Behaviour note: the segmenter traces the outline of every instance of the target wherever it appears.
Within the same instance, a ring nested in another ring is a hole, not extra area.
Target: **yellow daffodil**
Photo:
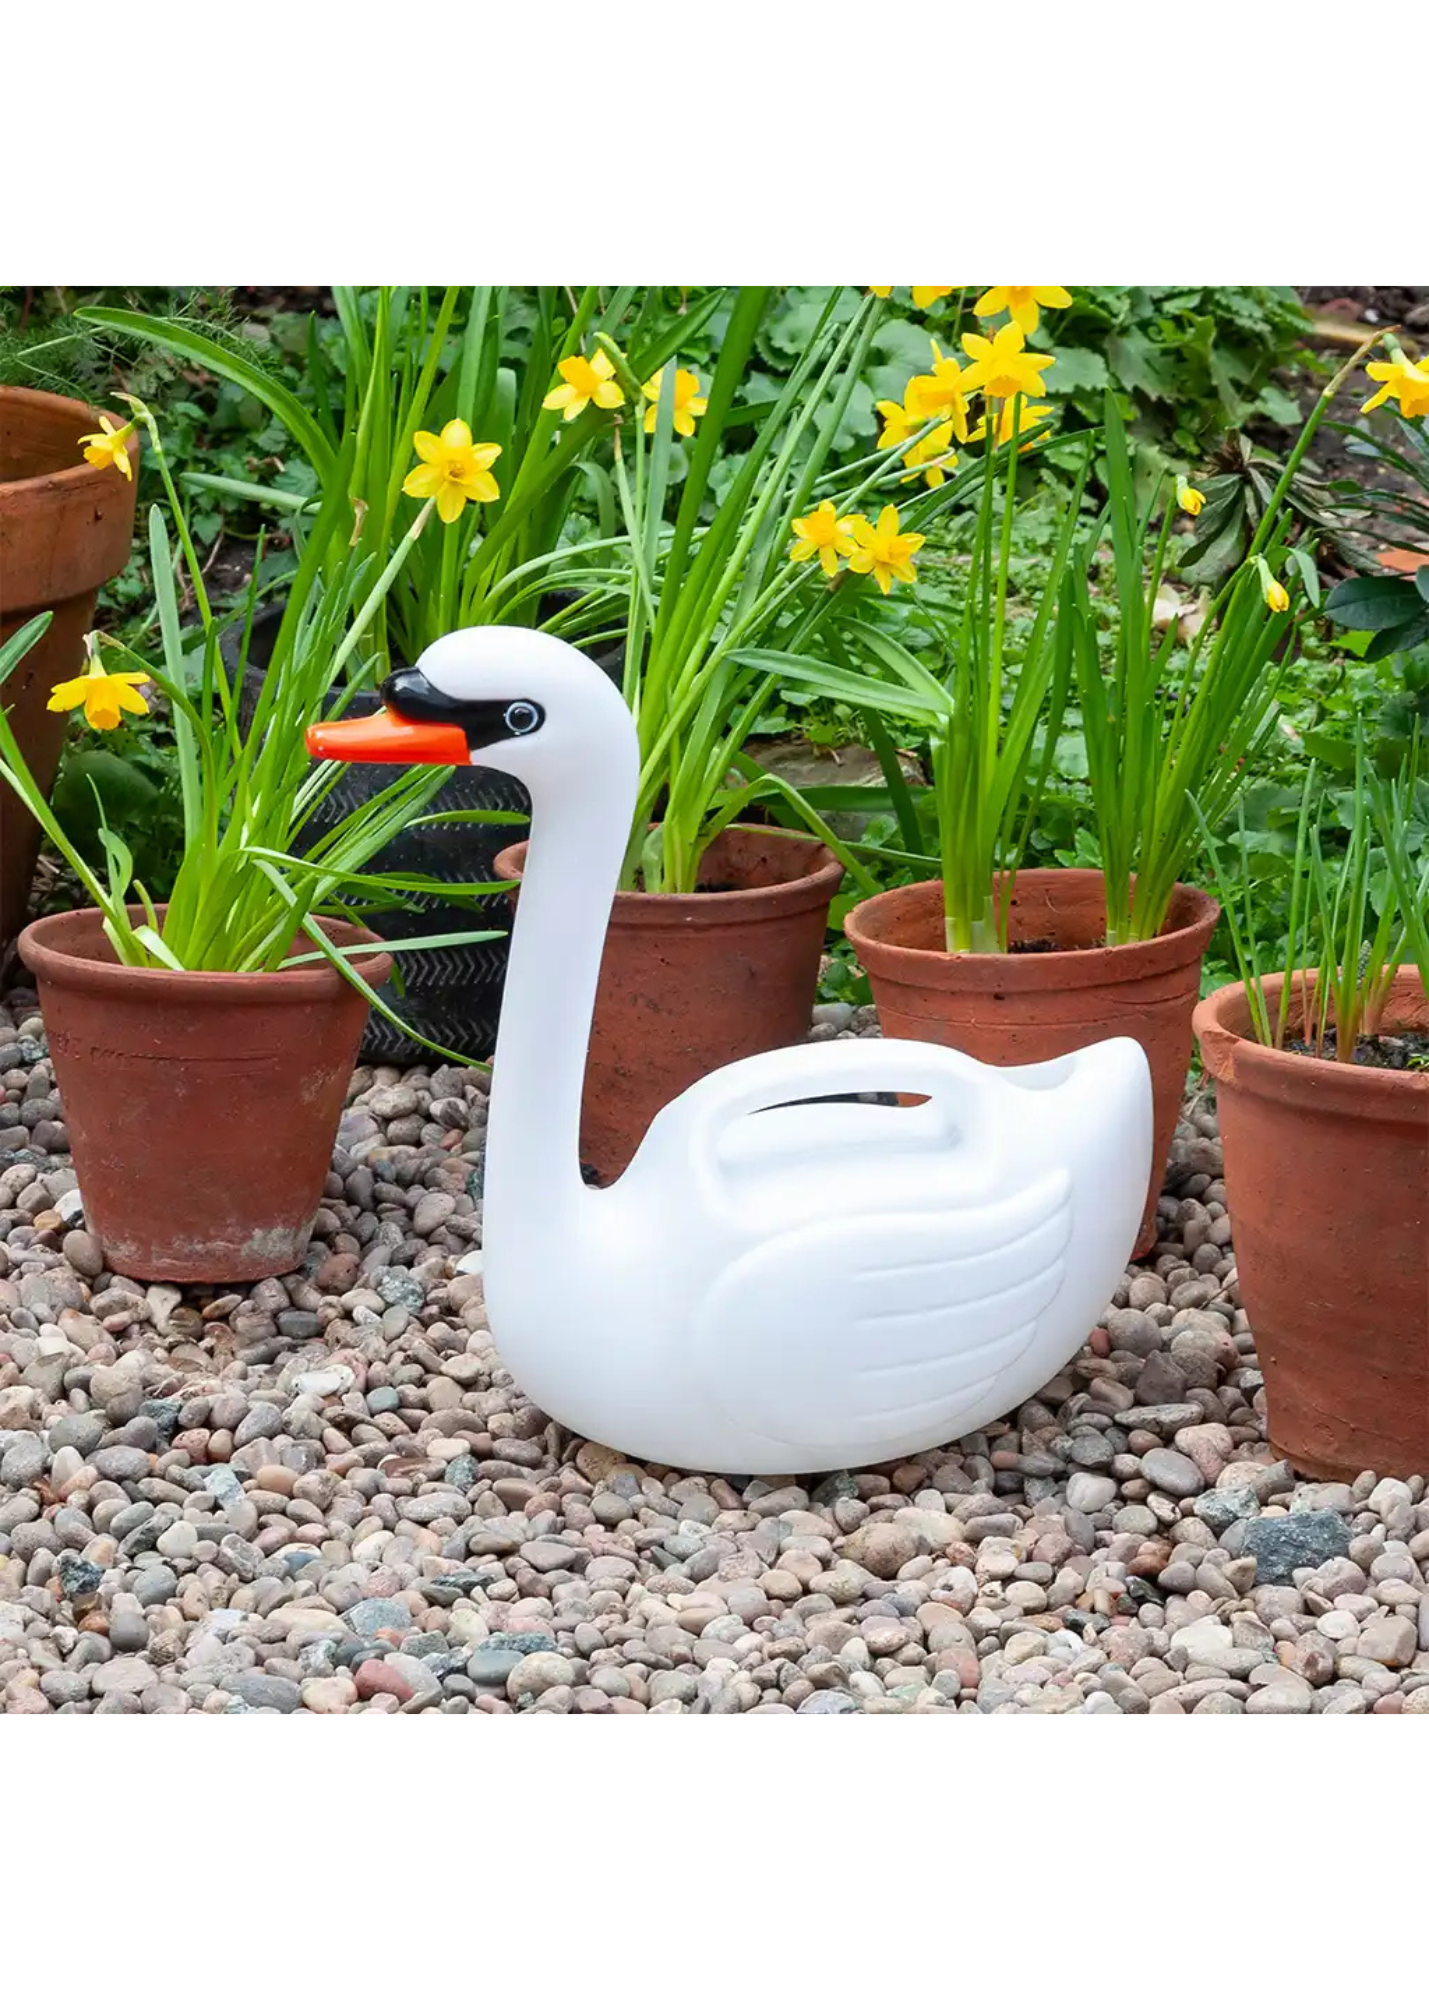
[[[1015,397],[1002,401],[996,431],[996,442],[999,447],[1008,444],[1015,432],[1020,438],[1035,430],[1042,420],[1051,415],[1052,405],[1024,401],[1019,408]],[[984,414],[970,434],[969,442],[980,442],[987,436],[987,418]],[[1020,448],[1024,451],[1030,449],[1033,440],[1029,438],[1029,442]]]
[[[934,417],[943,417],[949,421],[959,441],[967,440],[967,404],[963,389],[964,372],[955,356],[944,356],[936,341],[932,341],[933,370],[931,374],[914,376],[905,389],[905,408],[911,416],[922,422]]]
[[[915,308],[920,310],[925,309],[939,299],[948,296],[955,287],[912,286],[911,291],[912,302]]]
[[[802,562],[817,554],[821,566],[829,577],[835,576],[840,558],[847,559],[854,555],[856,546],[850,532],[853,522],[851,517],[839,517],[832,501],[825,499],[812,513],[791,522],[796,539],[790,550],[790,560]]]
[[[934,487],[943,483],[947,468],[956,464],[956,455],[950,450],[956,427],[950,421],[939,425],[913,443],[903,457],[902,464],[912,472],[922,467],[926,484]],[[883,426],[878,439],[879,449],[897,448],[922,429],[937,411],[915,406],[914,400],[916,381],[909,384],[904,404],[881,400],[876,406]],[[957,434],[961,440],[966,434],[966,421],[964,413]]]
[[[124,712],[141,715],[149,713],[146,700],[134,690],[152,678],[145,672],[108,673],[96,657],[92,657],[84,674],[54,685],[47,706],[50,711],[67,712],[83,706],[87,724],[96,730],[109,731],[118,726]]]
[[[86,461],[97,468],[112,464],[126,480],[133,478],[128,442],[134,433],[135,426],[132,420],[116,428],[107,414],[100,413],[100,432],[82,435],[78,440],[85,448],[83,455]]]
[[[902,404],[889,400],[882,400],[875,405],[883,426],[878,438],[879,449],[889,449],[904,443],[925,419]]]
[[[673,425],[676,434],[687,438],[693,435],[696,419],[704,414],[707,408],[707,399],[701,395],[698,376],[690,371],[677,368],[675,378]],[[658,413],[658,404],[664,372],[663,368],[642,386],[642,393],[652,406],[645,413],[644,428],[647,433],[655,432]]]
[[[574,421],[592,401],[599,409],[612,410],[624,404],[624,394],[614,377],[614,364],[603,350],[597,348],[589,358],[577,355],[563,360],[557,365],[562,382],[545,397],[543,407],[549,410],[562,410],[569,421]]]
[[[962,373],[961,384],[964,393],[981,388],[990,399],[1009,398],[1020,393],[1030,398],[1046,394],[1041,372],[1052,365],[1055,357],[1024,352],[1025,338],[1022,327],[1010,320],[990,340],[981,335],[970,333],[962,335],[962,344],[973,365]]]
[[[1039,325],[1040,307],[1061,308],[1071,304],[1070,293],[1062,286],[993,286],[976,301],[974,312],[978,318],[992,318],[1005,310],[1029,338]]]
[[[1415,418],[1429,414],[1429,357],[1414,363],[1402,354],[1387,361],[1369,363],[1367,369],[1368,375],[1383,386],[1362,406],[1362,412],[1370,412],[1392,398],[1398,403],[1401,415],[1406,418]]]
[[[954,430],[950,422],[938,426],[909,449],[902,459],[903,465],[913,471],[922,469],[925,482],[929,487],[936,487],[944,483],[947,471],[957,465],[957,454],[952,449]]]
[[[1179,481],[1177,488],[1177,501],[1180,508],[1193,518],[1200,513],[1205,503],[1205,494],[1185,481]]]
[[[885,299],[891,296],[893,286],[869,286],[868,291],[873,296]]]
[[[859,514],[850,520],[849,528],[857,546],[849,561],[850,570],[860,574],[872,574],[881,592],[887,595],[894,580],[915,584],[916,576],[912,558],[927,539],[922,535],[899,532],[899,512],[889,504],[883,508],[875,525]]]
[[[1264,602],[1272,612],[1283,613],[1289,609],[1290,599],[1285,587],[1272,574],[1264,558],[1256,558]]]
[[[440,435],[420,430],[414,434],[413,446],[423,463],[413,468],[404,481],[402,491],[410,497],[435,500],[437,512],[444,523],[455,522],[468,502],[491,502],[499,498],[499,487],[489,469],[503,449],[495,443],[474,444],[468,424],[456,418],[445,425]]]

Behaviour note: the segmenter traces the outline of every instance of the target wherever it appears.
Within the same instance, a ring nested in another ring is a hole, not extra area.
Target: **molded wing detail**
[[[1030,1345],[1061,1284],[1072,1219],[1071,1176],[1060,1169],[1006,1200],[952,1213],[876,1213],[809,1224],[767,1240],[738,1259],[717,1281],[694,1316],[691,1360],[701,1389],[738,1425],[791,1449],[790,1465],[815,1462],[806,1454],[833,1447],[840,1460],[947,1419],[947,1437],[959,1435],[958,1414],[978,1401]]]

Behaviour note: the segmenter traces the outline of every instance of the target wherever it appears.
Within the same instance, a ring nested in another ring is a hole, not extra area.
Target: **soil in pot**
[[[480,901],[447,901],[435,895],[413,898],[400,907],[366,913],[363,920],[383,940],[395,942],[451,931],[490,930],[499,934],[489,940],[410,954],[401,967],[402,992],[388,991],[388,1004],[421,1035],[472,1059],[487,1060],[494,1049],[506,967],[511,910],[508,897],[498,894]],[[494,879],[495,858],[513,839],[510,824],[407,827],[368,864],[373,872],[421,874],[435,881],[463,885]],[[295,851],[302,851],[414,767],[344,764],[340,777],[310,818]],[[529,812],[529,795],[515,778],[477,765],[452,771],[431,810]],[[276,603],[254,617],[240,706],[244,727],[252,717],[285,608]],[[361,1053],[364,1061],[405,1064],[426,1060],[430,1052],[374,1011],[365,1028]],[[229,671],[236,672],[241,656],[242,630],[230,627],[221,640]],[[344,711],[352,717],[375,712],[381,704],[376,690],[358,694]],[[591,657],[618,680],[624,653],[619,647]],[[541,604],[541,616],[550,617],[574,593],[554,593]]]
[[[708,849],[701,867],[701,889],[691,894],[617,893],[606,937],[583,1093],[580,1157],[595,1179],[609,1183],[628,1165],[657,1112],[699,1078],[735,1060],[806,1039],[831,900],[842,878],[841,865],[819,842],[737,824],[725,830]],[[497,855],[496,872],[503,879],[520,881],[525,843]]]
[[[868,976],[884,1034],[941,1043],[1002,1067],[1045,1061],[1112,1036],[1127,1035],[1141,1043],[1150,1064],[1154,1104],[1153,1162],[1136,1254],[1144,1254],[1155,1240],[1155,1210],[1182,1100],[1191,1051],[1191,1017],[1199,994],[1200,964],[1219,915],[1218,904],[1198,890],[1178,885],[1161,936],[1144,943],[1106,947],[1103,877],[1096,870],[1021,870],[1010,904],[1008,953],[948,953],[944,948],[942,885],[937,879],[896,889],[857,905],[845,919],[845,932]]]
[[[111,1268],[149,1281],[233,1283],[294,1270],[306,1251],[368,1009],[366,1000],[327,964],[259,974],[185,973],[121,966],[104,938],[99,912],[87,908],[41,919],[22,932],[19,951],[35,977],[88,1227],[101,1237]],[[355,962],[370,984],[386,980],[392,963],[372,934],[349,924],[328,924],[333,941],[352,945],[370,939],[373,953]]]
[[[125,567],[132,539],[136,479],[126,479],[112,466],[93,467],[83,460],[79,436],[99,430],[99,414],[75,400],[34,391],[0,387],[0,642],[46,608],[54,613],[49,628],[5,683],[4,698],[10,721],[37,783],[47,794],[54,779],[68,718],[46,707],[53,685],[82,671],[84,634],[92,627],[98,587]],[[8,942],[23,926],[41,834],[37,823],[8,785],[0,788],[0,943]],[[139,444],[130,440],[131,471],[138,467]]]
[[[1214,992],[1196,1009],[1195,1026],[1207,1072],[1214,1078],[1239,1287],[1264,1373],[1271,1445],[1297,1468],[1323,1478],[1354,1480],[1364,1467],[1400,1479],[1429,1472],[1429,1072],[1324,1060],[1254,1042],[1244,986]],[[1382,1020],[1387,1037],[1429,1041],[1429,1001],[1416,971],[1399,971]],[[1283,982],[1278,975],[1264,982],[1273,1016]]]

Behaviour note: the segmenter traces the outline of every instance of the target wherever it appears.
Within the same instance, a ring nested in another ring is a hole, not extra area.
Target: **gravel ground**
[[[231,1292],[141,1284],[108,1273],[83,1219],[32,992],[12,991],[0,1018],[0,1688],[4,1713],[1105,1713],[1429,1713],[1429,1507],[1424,1478],[1302,1482],[1265,1445],[1261,1377],[1237,1289],[1213,1114],[1192,1104],[1178,1133],[1155,1255],[1129,1270],[1085,1349],[1008,1422],[902,1464],[808,1480],[724,1479],[649,1468],[564,1433],[524,1399],[494,1353],[483,1310],[479,1247],[484,1078],[458,1069],[358,1070],[304,1273]],[[815,1037],[869,1030],[871,1010],[819,1009]]]

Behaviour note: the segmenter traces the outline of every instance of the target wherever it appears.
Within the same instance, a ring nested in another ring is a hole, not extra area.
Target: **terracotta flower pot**
[[[11,725],[37,783],[48,794],[59,760],[68,718],[46,708],[52,685],[83,670],[83,637],[92,625],[98,588],[126,566],[132,537],[137,479],[126,480],[113,466],[93,467],[83,460],[79,436],[99,429],[98,413],[69,398],[0,386],[0,642],[45,608],[54,611],[50,627],[5,683],[4,698]],[[0,945],[15,936],[23,925],[41,834],[37,824],[11,788],[0,787]],[[136,437],[129,441],[130,468],[137,473],[139,449]]]
[[[1206,1068],[1215,1080],[1239,1285],[1265,1379],[1270,1437],[1277,1452],[1310,1475],[1351,1481],[1366,1469],[1401,1478],[1429,1472],[1429,1073],[1345,1065],[1263,1047],[1250,1037],[1250,1014],[1244,985],[1223,987],[1199,1004],[1193,1021]],[[1416,970],[1400,970],[1382,1021],[1386,1030],[1429,1029],[1429,1000]],[[1264,980],[1273,1016],[1283,979]]]
[[[1100,870],[1026,869],[1019,873],[1009,909],[1010,942],[1050,941],[1054,949],[1029,952],[949,954],[944,948],[942,885],[937,879],[895,889],[856,905],[845,920],[845,932],[868,975],[883,1033],[955,1047],[983,1061],[1006,1067],[1048,1060],[1114,1035],[1131,1036],[1145,1049],[1151,1071],[1154,1105],[1153,1169],[1135,1255],[1143,1254],[1155,1240],[1155,1212],[1184,1090],[1191,1049],[1191,1017],[1198,997],[1202,957],[1219,917],[1219,905],[1195,888],[1177,886],[1162,934],[1150,942],[1104,947],[1105,901]]]
[[[175,1282],[241,1282],[292,1270],[302,1261],[322,1191],[348,1083],[368,1010],[366,1001],[327,964],[259,974],[184,973],[120,966],[103,936],[99,912],[88,909],[43,918],[24,929],[20,953],[34,973],[88,1225],[101,1237],[110,1266],[130,1276]],[[377,948],[356,963],[370,985],[389,976],[392,959]],[[326,928],[335,942],[352,944],[372,937],[358,926],[333,923]]]
[[[609,1182],[630,1162],[656,1113],[697,1079],[734,1060],[802,1041],[807,1035],[830,902],[842,878],[841,864],[818,842],[739,825],[726,829],[707,850],[699,877],[711,889],[691,894],[617,893],[607,930],[585,1078],[581,1131],[581,1160]],[[499,879],[518,881],[524,864],[525,842],[499,853],[494,864]]]

